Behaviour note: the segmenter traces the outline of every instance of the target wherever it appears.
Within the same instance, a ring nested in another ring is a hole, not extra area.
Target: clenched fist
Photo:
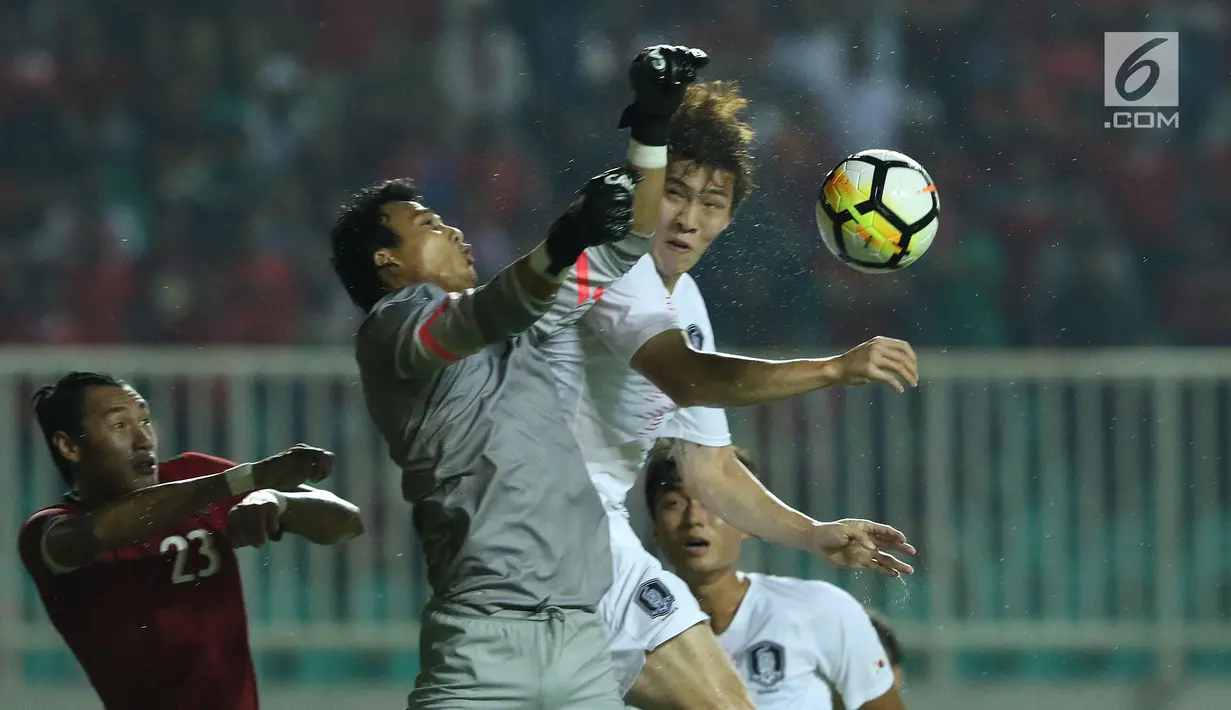
[[[615,168],[590,179],[572,205],[552,226],[546,239],[546,248],[551,261],[548,272],[552,277],[573,265],[586,248],[619,241],[628,235],[632,226],[632,210],[635,185],[642,179],[639,173],[629,168]]]
[[[282,452],[255,463],[252,466],[253,480],[256,489],[292,490],[303,483],[321,481],[331,473],[334,463],[334,453],[304,444],[298,444]]]
[[[906,386],[918,387],[918,365],[916,355],[909,343],[901,340],[877,336],[834,359],[837,381],[843,385],[860,385],[875,381],[885,382],[900,392],[904,392]]]
[[[228,515],[227,526],[227,537],[236,548],[249,546],[259,548],[269,541],[277,541],[281,535],[281,516],[285,509],[285,499],[279,492],[267,489],[252,492],[232,508]]]
[[[655,45],[644,49],[633,59],[629,70],[630,86],[634,93],[635,101],[624,110],[619,128],[631,127],[631,137],[646,146],[665,146],[668,140],[670,120],[682,102],[687,87],[696,80],[697,71],[709,63],[709,57],[704,51],[683,46]]]

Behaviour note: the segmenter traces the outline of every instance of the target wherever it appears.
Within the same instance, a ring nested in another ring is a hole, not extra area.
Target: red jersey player
[[[156,438],[147,403],[134,388],[108,375],[73,372],[35,394],[35,411],[56,465],[74,492],[63,502],[34,513],[23,526],[18,540],[22,561],[35,582],[48,615],[73,652],[108,710],[256,710],[258,704],[240,577],[233,547],[258,546],[289,531],[322,545],[343,541],[363,532],[358,508],[327,492],[301,486],[301,482],[322,480],[332,470],[333,454],[303,444],[256,463],[239,465],[206,454],[188,453],[159,465]]]

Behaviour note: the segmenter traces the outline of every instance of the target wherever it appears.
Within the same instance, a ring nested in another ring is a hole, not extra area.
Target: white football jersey
[[[630,367],[630,360],[649,339],[667,330],[682,329],[695,349],[714,352],[714,337],[707,310],[694,280],[685,273],[679,280],[673,293],[666,289],[652,259],[648,254],[608,289],[597,295],[597,302],[574,327],[556,333],[541,346],[551,362],[560,393],[595,486],[610,510],[622,509],[627,492],[634,486],[648,449],[656,438],[671,436],[709,446],[725,446],[732,443],[726,417],[723,409],[701,407],[679,408],[667,395]]]
[[[730,656],[749,689],[758,710],[821,710],[832,708],[831,685],[849,709],[854,710],[889,691],[895,677],[877,633],[863,607],[850,594],[827,582],[741,573],[751,584],[729,627],[718,637],[721,645]]]

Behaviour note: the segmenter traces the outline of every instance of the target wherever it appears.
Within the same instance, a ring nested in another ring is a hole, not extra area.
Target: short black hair
[[[95,386],[124,387],[128,384],[109,374],[74,371],[62,376],[54,384],[41,387],[32,397],[35,414],[52,458],[66,484],[73,485],[73,476],[70,463],[61,455],[54,442],[55,433],[62,432],[73,437],[83,436],[84,402],[87,390]]]
[[[876,631],[891,667],[896,667],[901,664],[902,652],[898,638],[885,617],[873,610],[868,608],[867,612],[872,624]]]
[[[677,466],[676,448],[679,443],[675,438],[660,438],[655,443],[648,455],[644,466],[645,476],[645,499],[651,520],[656,519],[656,507],[658,500],[669,492],[683,492],[683,482]],[[758,475],[758,471],[750,455],[736,446],[735,451],[738,458],[753,475]]]
[[[670,161],[688,161],[702,167],[729,171],[734,178],[732,211],[756,188],[755,172],[750,150],[755,131],[740,115],[750,102],[740,94],[737,82],[712,81],[692,84],[687,89],[682,103],[672,119],[668,148]]]
[[[386,290],[372,256],[380,249],[396,246],[399,242],[399,236],[386,225],[381,207],[390,202],[419,201],[421,195],[414,181],[407,177],[382,182],[364,189],[351,197],[350,202],[341,208],[330,233],[332,253],[331,264],[351,300],[366,313],[385,295]]]

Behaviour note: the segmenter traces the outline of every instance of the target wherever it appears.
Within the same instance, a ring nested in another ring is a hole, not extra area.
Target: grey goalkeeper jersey
[[[648,249],[649,240],[631,237],[617,244],[592,248],[578,261],[554,301],[536,301],[521,289],[512,265],[482,287],[451,295],[432,284],[415,284],[384,298],[370,311],[357,336],[356,354],[368,411],[388,443],[390,455],[402,470],[403,497],[413,505],[413,521],[424,549],[435,599],[488,611],[547,607],[594,609],[611,583],[612,569],[605,513],[568,424],[551,369],[538,345],[553,333],[578,321],[605,287],[625,274]]]

